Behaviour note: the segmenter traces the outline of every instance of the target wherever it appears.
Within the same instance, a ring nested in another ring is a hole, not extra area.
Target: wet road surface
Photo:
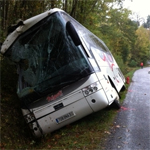
[[[109,136],[108,138],[104,149],[107,150],[119,150],[117,149],[124,150],[150,150],[150,67],[140,69],[135,72],[133,77],[125,99],[123,104],[120,110],[119,111],[117,116],[115,120]]]

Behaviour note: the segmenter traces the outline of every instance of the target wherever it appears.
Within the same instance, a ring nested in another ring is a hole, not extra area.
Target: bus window
[[[30,94],[31,91],[35,91],[41,95],[48,93],[50,91],[53,93],[65,86],[66,86],[80,79],[89,75],[94,71],[84,53],[78,46],[76,46],[67,32],[65,27],[65,23],[62,19],[58,13],[53,14],[53,15],[46,18],[40,22],[35,27],[28,30],[18,38],[10,49],[11,53],[11,59],[14,61],[19,63],[19,72],[20,80],[18,94],[20,97],[24,97],[26,95]]]
[[[103,51],[108,52],[108,49],[104,46],[103,42],[99,39],[92,33],[82,25],[72,18],[66,14],[64,13],[62,13],[62,14],[66,21],[70,21],[71,19],[71,21],[74,25],[75,26],[78,33],[84,40],[87,46],[90,45],[91,45],[91,46]],[[89,49],[90,51],[90,47],[88,47]],[[87,44],[88,43],[90,44]]]

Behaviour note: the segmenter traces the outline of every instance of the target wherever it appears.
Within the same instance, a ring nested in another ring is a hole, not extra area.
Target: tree
[[[103,35],[104,39],[104,41],[107,41],[107,45],[110,47],[111,51],[117,55],[120,55],[125,63],[127,62],[129,57],[130,57],[130,52],[131,50],[134,46],[136,35],[135,37],[135,32],[137,28],[137,24],[129,19],[128,16],[132,12],[126,9],[110,9],[107,16],[108,16],[106,20],[103,24],[101,24],[100,30]]]
[[[4,41],[4,37],[6,37],[8,28],[11,24],[15,24],[18,19],[20,19],[24,20],[38,14],[43,12],[44,11],[46,6],[45,5],[45,1],[35,1],[17,0],[4,0],[0,1],[0,9],[1,13],[0,20],[1,21],[0,24],[1,25],[0,32],[0,42],[2,42]]]
[[[143,27],[146,28],[150,28],[150,15],[147,16],[147,20],[144,24],[143,22]]]
[[[134,58],[139,64],[142,60],[142,62],[146,63],[147,59],[148,60],[150,56],[149,52],[150,54],[150,34],[149,30],[146,29],[142,26],[136,30],[137,39],[135,45],[134,50],[132,52],[132,58]]]

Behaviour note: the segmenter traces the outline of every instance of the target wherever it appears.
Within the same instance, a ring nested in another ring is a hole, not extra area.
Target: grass
[[[1,125],[0,123],[1,136],[0,149],[36,149],[46,150],[49,149],[59,149],[63,150],[78,149],[76,150],[85,149],[85,150],[92,149],[103,149],[103,144],[105,141],[105,137],[106,139],[109,134],[109,130],[113,125],[113,121],[118,111],[114,109],[111,109],[107,108],[98,112],[97,112],[85,117],[84,118],[54,132],[40,139],[34,139],[32,135],[31,136],[30,131],[23,118],[22,115],[19,104],[19,100],[15,94],[9,94],[11,95],[4,96],[1,100],[0,107],[1,105]],[[137,68],[133,68],[135,69],[129,69],[129,73],[125,76],[130,76],[130,80],[131,79],[134,72]],[[125,97],[126,91],[125,91],[121,93],[121,103],[122,103]],[[127,89],[128,87],[130,85],[127,85]]]

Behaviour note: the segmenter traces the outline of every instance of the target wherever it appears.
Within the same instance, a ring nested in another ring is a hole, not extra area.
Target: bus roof
[[[1,52],[3,55],[8,49],[14,42],[18,37],[21,34],[30,28],[43,19],[48,16],[54,13],[59,11],[63,11],[64,12],[63,10],[56,8],[52,8],[54,9],[50,9],[50,10],[35,16],[28,19],[24,21],[23,20],[23,25],[18,26],[13,32],[8,35],[1,47],[0,53]]]

